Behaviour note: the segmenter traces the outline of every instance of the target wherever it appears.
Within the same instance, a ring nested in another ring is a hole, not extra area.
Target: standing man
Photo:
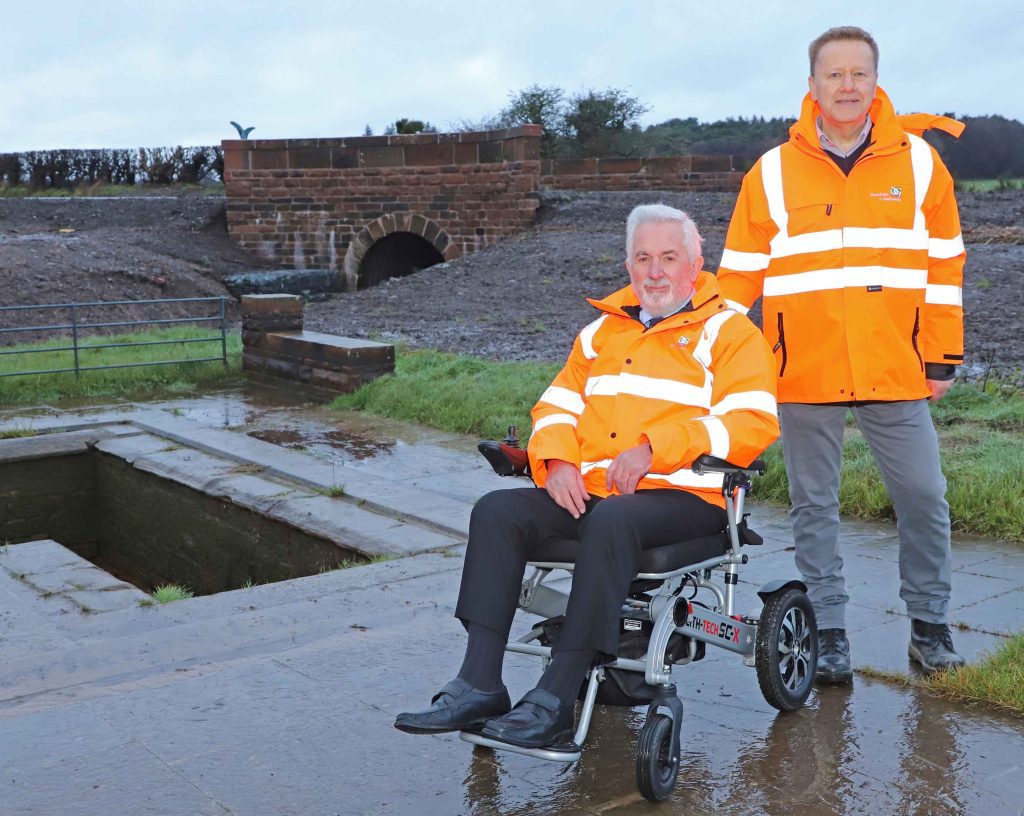
[[[901,595],[912,620],[909,654],[927,673],[964,664],[953,646],[947,618],[951,589],[950,523],[937,439],[926,401],[942,399],[963,359],[961,279],[965,255],[952,179],[938,155],[919,135],[934,126],[958,137],[964,126],[948,118],[927,115],[897,116],[885,92],[877,86],[878,46],[869,33],[857,27],[830,28],[810,44],[809,90],[788,142],[765,153],[745,177],[728,233],[719,273],[720,289],[732,307],[745,311],[763,294],[763,329],[776,355],[783,448],[789,483],[797,565],[806,582],[817,615],[820,643],[816,678],[837,684],[852,679],[845,616],[847,600],[838,543],[840,470],[845,416],[850,409],[873,453],[895,507],[900,544]]]

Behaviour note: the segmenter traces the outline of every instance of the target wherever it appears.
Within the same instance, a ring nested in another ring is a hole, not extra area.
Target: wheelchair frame
[[[694,463],[695,473],[722,473],[729,543],[725,554],[660,573],[639,573],[634,580],[661,581],[653,595],[626,598],[620,614],[624,620],[654,624],[644,659],[619,658],[589,671],[578,722],[571,744],[531,749],[491,739],[473,731],[460,731],[462,741],[550,761],[571,762],[580,759],[601,684],[611,669],[642,673],[652,695],[637,747],[637,781],[642,795],[655,802],[668,797],[678,776],[683,705],[671,680],[672,666],[664,661],[672,635],[682,635],[688,651],[673,662],[680,666],[699,660],[698,643],[709,644],[743,656],[745,664],[756,667],[760,687],[768,703],[784,712],[802,707],[811,690],[817,656],[817,626],[805,585],[797,580],[773,580],[757,591],[765,606],[758,618],[735,614],[735,590],[742,565],[747,564],[740,533],[745,497],[754,475],[763,475],[764,465],[760,460],[745,468],[705,455]],[[573,562],[531,561],[534,572],[523,580],[518,608],[547,619],[564,614],[568,600],[567,590],[544,583],[554,570],[573,571]],[[540,624],[505,647],[508,652],[540,657],[545,667],[551,658],[551,647],[538,643],[545,631]],[[714,596],[713,606],[693,601],[702,589]],[[714,570],[723,570],[722,587],[711,580]],[[691,598],[681,597],[687,583],[694,588]]]

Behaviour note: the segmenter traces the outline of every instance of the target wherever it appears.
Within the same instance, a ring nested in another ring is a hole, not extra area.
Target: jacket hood
[[[719,291],[716,277],[708,271],[701,271],[696,280],[694,294],[691,299],[693,310],[687,313],[691,319],[703,320],[715,313],[727,308]],[[631,285],[628,285],[600,300],[587,298],[588,302],[601,311],[633,319],[623,309],[627,306],[641,306]],[[671,317],[662,322],[671,324]]]
[[[882,88],[876,86],[876,95],[869,109],[869,115],[873,124],[872,141],[882,146],[900,142],[907,132],[919,136],[931,129],[938,129],[958,138],[965,128],[963,123],[948,117],[932,114],[921,113],[897,115],[888,96]],[[790,128],[790,139],[796,142],[803,141],[816,148],[819,144],[816,123],[821,113],[820,107],[808,91],[803,98],[800,117]]]

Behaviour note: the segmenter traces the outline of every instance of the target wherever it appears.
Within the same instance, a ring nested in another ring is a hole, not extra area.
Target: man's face
[[[827,43],[819,51],[813,73],[809,78],[809,88],[813,99],[818,102],[824,120],[831,125],[853,125],[863,123],[875,95],[877,77],[872,49],[867,43],[857,40],[840,40]]]
[[[673,313],[686,303],[693,293],[695,280],[703,265],[703,257],[699,256],[692,261],[688,259],[684,246],[681,226],[675,222],[666,221],[640,224],[635,230],[631,255],[626,261],[632,287],[642,306],[653,316],[660,317]]]

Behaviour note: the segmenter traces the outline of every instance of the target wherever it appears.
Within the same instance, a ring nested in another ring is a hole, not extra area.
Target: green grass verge
[[[529,437],[529,410],[560,367],[555,364],[531,362],[503,363],[432,351],[399,351],[395,374],[375,380],[352,394],[338,398],[331,406],[341,409],[358,410],[456,432],[492,438],[503,438],[509,424],[516,424],[523,441]],[[1024,483],[1024,399],[1015,390],[990,382],[986,389],[959,383],[932,411],[941,441],[943,467],[949,484],[947,497],[955,530],[1024,542],[1024,493],[1018,487]],[[865,440],[854,427],[849,427],[845,443],[840,503],[843,514],[868,518],[894,518],[893,509]],[[766,450],[767,475],[755,482],[753,497],[766,502],[788,505],[788,488],[780,443]]]
[[[981,703],[1018,714],[1024,715],[1024,633],[1013,636],[1007,640],[993,653],[975,664],[970,664],[954,671],[940,672],[927,677],[912,677],[905,673],[866,667],[857,670],[861,675],[911,688],[921,689],[934,694],[959,701]]]
[[[997,179],[968,179],[956,181],[956,189],[971,192],[985,192],[1015,190],[1024,189],[1024,179],[1012,178],[999,178]]]
[[[560,368],[558,364],[530,362],[501,363],[434,351],[398,351],[395,374],[377,379],[351,394],[341,396],[331,404],[332,408],[363,411],[454,432],[490,438],[504,438],[509,425],[515,424],[525,441],[530,425],[530,409]]]
[[[0,184],[0,198],[71,197],[157,195],[177,195],[200,192],[207,195],[216,196],[224,195],[224,187],[221,182],[205,184],[147,185],[124,185],[104,184],[82,185],[72,188],[36,188],[26,185],[13,185]]]
[[[1024,715],[1024,634],[1017,634],[1002,644],[996,652],[977,664],[969,665],[955,671],[937,674],[920,681],[923,687],[938,694],[963,701],[982,702]]]
[[[37,404],[77,398],[112,397],[135,397],[165,392],[176,393],[189,392],[200,386],[209,387],[223,384],[240,375],[241,339],[237,332],[227,336],[228,368],[219,361],[168,365],[145,365],[139,367],[84,371],[77,379],[74,373],[0,376],[0,405]],[[86,338],[79,353],[79,366],[120,365],[217,356],[221,353],[220,340],[210,342],[97,349],[87,349],[86,345],[186,340],[217,335],[216,329],[190,327],[177,328]],[[0,355],[0,375],[15,372],[73,367],[73,352],[45,350],[69,345],[69,338],[58,338],[46,343],[3,347],[0,351],[32,351],[37,353]]]
[[[956,385],[942,402],[930,406],[939,435],[943,469],[948,481],[947,495],[954,531],[992,536],[1015,541],[1024,541],[1024,496],[1019,487],[1024,481],[1024,400],[1016,390],[991,382],[985,389],[965,384]],[[845,441],[840,494],[840,509],[843,514],[867,518],[895,518],[893,507],[866,442],[855,427],[848,427]],[[777,504],[788,504],[788,488],[780,443],[775,443],[765,454],[768,471],[765,477],[756,481],[753,492],[755,498]]]

